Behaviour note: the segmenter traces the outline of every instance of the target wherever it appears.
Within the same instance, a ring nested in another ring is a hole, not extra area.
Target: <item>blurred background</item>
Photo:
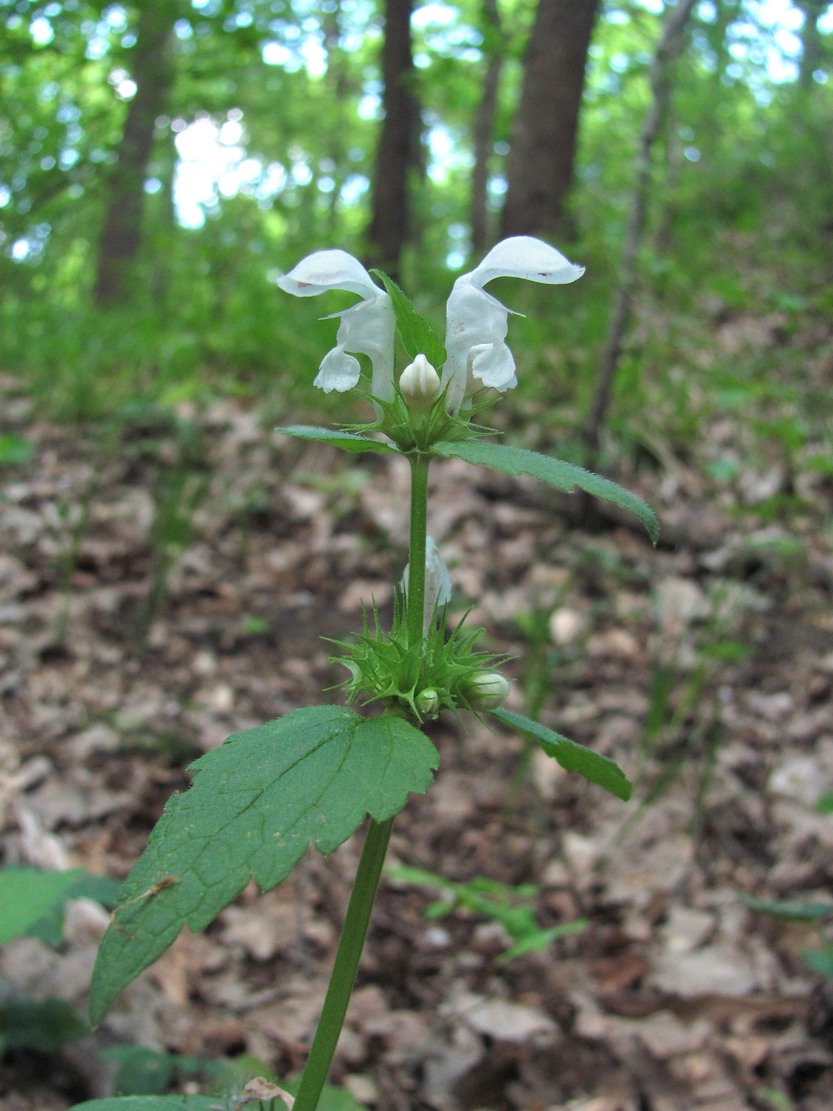
[[[666,437],[690,439],[700,406],[729,405],[797,387],[802,367],[771,377],[764,343],[704,376],[702,351],[727,318],[750,312],[778,331],[777,361],[805,322],[830,316],[833,215],[833,10],[821,0],[705,0],[701,1],[477,0],[416,6],[409,0],[167,0],[140,4],[7,0],[0,5],[2,72],[0,131],[0,361],[54,418],[78,420],[110,415],[138,399],[166,405],[248,394],[280,413],[314,404],[310,383],[327,338],[304,324],[349,302],[286,303],[272,279],[313,249],[338,245],[391,272],[438,322],[452,278],[504,234],[542,234],[589,270],[567,301],[523,289],[509,305],[532,312],[516,329],[528,365],[547,365],[547,375],[526,375],[521,392],[537,410],[558,405],[561,420],[592,444],[615,396],[613,435],[641,441],[646,396]],[[809,415],[819,399],[802,393]]]

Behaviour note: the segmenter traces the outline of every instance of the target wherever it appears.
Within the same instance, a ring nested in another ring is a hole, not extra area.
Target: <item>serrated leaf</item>
[[[538,742],[545,753],[554,758],[567,772],[575,772],[624,801],[631,797],[632,785],[618,765],[609,758],[594,752],[582,745],[569,739],[530,719],[510,711],[500,709],[490,711],[492,715],[505,724]]]
[[[277,427],[275,431],[294,437],[327,444],[353,453],[366,452],[401,454],[394,444],[349,432],[312,426],[298,425],[289,426]]]
[[[396,318],[397,328],[402,345],[407,355],[412,359],[422,353],[436,370],[440,371],[446,360],[446,349],[429,322],[417,313],[412,303],[397,285],[385,274],[377,269],[369,272],[381,281],[390,297]]]
[[[215,1111],[218,1105],[217,1097],[198,1095],[183,1096],[179,1095],[157,1096],[136,1095],[123,1097],[114,1097],[90,1100],[73,1106],[69,1111]]]
[[[593,496],[609,502],[635,514],[644,524],[653,543],[657,541],[659,534],[659,522],[653,510],[638,496],[604,477],[562,460],[554,459],[529,450],[479,440],[442,441],[433,445],[433,451],[444,457],[457,457],[473,464],[483,464],[511,476],[527,474],[563,492],[574,493],[577,487]]]
[[[0,944],[26,933],[28,929],[57,904],[62,905],[72,888],[84,874],[82,869],[67,871],[43,871],[31,868],[8,868],[0,871]]]
[[[197,778],[186,793],[173,796],[152,833],[146,850],[124,883],[111,925],[103,938],[93,974],[90,1009],[96,1024],[121,991],[174,941],[185,924],[193,931],[202,930],[254,878],[264,892],[284,880],[310,843],[326,855],[346,840],[369,813],[377,821],[392,817],[405,805],[409,792],[424,793],[440,760],[432,743],[417,729],[391,713],[370,720],[345,707],[319,706],[298,710],[279,720],[231,736],[224,744],[191,764]]]

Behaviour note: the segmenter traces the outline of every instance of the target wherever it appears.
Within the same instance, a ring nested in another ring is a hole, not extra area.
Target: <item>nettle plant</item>
[[[411,793],[424,793],[430,787],[440,756],[424,730],[440,713],[466,711],[519,731],[560,764],[626,801],[632,786],[616,763],[502,706],[510,690],[499,659],[477,647],[481,631],[447,618],[452,583],[436,545],[427,534],[429,467],[434,460],[456,457],[513,476],[528,474],[563,492],[582,490],[636,513],[655,541],[659,525],[646,503],[610,481],[563,461],[497,442],[496,433],[471,421],[487,399],[516,385],[514,358],[506,344],[509,310],[483,288],[493,277],[510,276],[550,284],[570,283],[584,272],[555,249],[532,237],[514,237],[497,244],[477,268],[457,279],[447,303],[446,346],[387,275],[367,270],[344,250],[322,250],[307,257],[277,282],[284,292],[303,297],[339,290],[358,294],[359,302],[341,313],[336,345],[324,358],[314,384],[326,392],[353,390],[374,404],[374,421],[335,430],[297,425],[280,432],[346,450],[404,456],[411,469],[409,560],[397,589],[391,628],[384,628],[375,606],[366,613],[363,631],[337,646],[348,676],[343,685],[348,705],[319,705],[296,710],[281,719],[238,733],[193,763],[194,785],[170,800],[142,855],[123,884],[112,922],[101,943],[91,988],[91,1018],[98,1023],[122,990],[169,947],[184,927],[201,931],[254,879],[264,892],[284,880],[311,844],[327,855],[369,820],[323,1010],[294,1102],[294,1111],[313,1111],[318,1106],[347,1009],[394,820]],[[407,365],[396,369],[397,336]],[[265,1097],[287,1098],[279,1088],[269,1087]]]

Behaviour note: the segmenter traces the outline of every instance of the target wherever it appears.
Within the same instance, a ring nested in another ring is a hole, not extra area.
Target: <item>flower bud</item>
[[[419,354],[402,372],[399,382],[399,387],[405,401],[409,406],[417,408],[429,408],[440,394],[440,378],[436,370],[428,361],[425,355]]]
[[[487,710],[499,708],[506,700],[510,692],[510,685],[507,679],[497,672],[482,672],[470,681],[466,689],[466,696],[472,708]]]
[[[440,703],[438,692],[433,688],[425,688],[417,694],[414,703],[418,712],[422,715],[431,715],[436,714]]]

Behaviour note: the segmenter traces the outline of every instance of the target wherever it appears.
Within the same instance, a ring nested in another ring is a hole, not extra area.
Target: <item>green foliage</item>
[[[43,871],[27,867],[11,868],[0,870],[0,944],[27,933],[38,921],[58,907],[62,907],[84,874],[80,869],[68,871]]]
[[[624,801],[631,797],[632,785],[617,764],[609,758],[602,756],[530,719],[516,713],[502,709],[491,710],[492,715],[504,724],[537,742],[545,753],[554,758],[567,772],[576,772]]]
[[[34,444],[22,436],[11,434],[0,435],[0,466],[14,466],[29,462],[35,450]]]
[[[527,474],[563,492],[573,493],[577,488],[635,514],[645,526],[654,544],[659,536],[659,524],[654,511],[635,495],[607,479],[562,460],[555,459],[524,449],[479,440],[462,442],[440,442],[433,446],[437,454],[447,457],[459,457],[472,464],[482,464],[512,476]]]
[[[82,1038],[88,1032],[86,1024],[68,1003],[61,999],[53,998],[34,1000],[22,997],[10,997],[0,1002],[0,1058],[8,1049],[23,1048],[45,1054],[55,1054],[66,1045]]]
[[[351,432],[334,430],[302,425],[296,425],[277,428],[280,433],[294,437],[328,444],[346,451],[354,453],[370,452],[379,454],[398,453],[398,449],[389,443]]]
[[[222,1063],[189,1056],[184,1056],[153,1050],[139,1045],[122,1045],[103,1049],[100,1054],[101,1058],[116,1065],[117,1071],[113,1085],[115,1091],[123,1095],[159,1095],[174,1084],[187,1080],[217,1079],[226,1069]]]
[[[441,918],[461,906],[492,921],[500,923],[514,942],[501,957],[502,964],[527,953],[542,951],[556,940],[581,933],[588,924],[584,918],[550,927],[541,927],[536,918],[533,904],[539,889],[534,885],[513,886],[499,883],[484,877],[476,877],[464,883],[457,883],[428,871],[398,865],[387,872],[394,881],[441,889],[442,897],[425,910],[426,917],[433,920]]]
[[[781,921],[800,923],[816,927],[817,947],[805,949],[802,954],[805,968],[827,980],[833,980],[833,943],[822,928],[830,923],[833,919],[833,903],[792,899],[787,900],[758,898],[743,894],[742,901],[750,909],[756,912]]]
[[[743,901],[749,908],[758,912],[780,920],[810,923],[818,922],[833,917],[833,904],[813,901],[762,899],[744,895]]]
[[[418,354],[423,354],[434,368],[438,370],[442,367],[446,359],[445,347],[427,320],[416,312],[412,303],[389,277],[379,270],[371,270],[371,274],[381,280],[391,299],[397,321],[397,333],[407,355],[412,361]]]
[[[118,884],[105,878],[92,876],[79,869],[67,871],[44,871],[23,867],[7,867],[0,870],[0,943],[6,943],[22,935],[35,937],[56,948],[62,944],[64,910],[67,899],[86,897],[107,904],[115,895]],[[83,1037],[87,1032],[86,1024],[70,1005],[60,998],[33,999],[12,993],[0,1001],[0,1056],[10,1049],[22,1048],[45,1054],[54,1054],[64,1046]]]
[[[803,956],[806,967],[812,972],[829,981],[833,981],[833,943],[828,941],[822,947],[817,949],[805,950]]]
[[[323,1089],[317,1111],[365,1111],[349,1090],[326,1084]],[[292,1079],[281,1082],[289,1093],[297,1093],[299,1081]],[[279,1104],[275,1111],[282,1111]]]
[[[433,744],[405,720],[389,714],[369,720],[344,707],[319,706],[298,710],[277,721],[236,734],[190,766],[198,774],[189,792],[172,797],[143,854],[123,885],[113,922],[102,942],[92,981],[91,1016],[97,1023],[120,991],[173,942],[185,924],[193,931],[203,929],[254,878],[265,891],[284,879],[310,844],[327,854],[351,836],[368,812],[377,822],[391,817],[404,806],[409,792],[425,792],[439,760]]]
[[[108,877],[92,875],[81,871],[74,883],[67,889],[64,897],[58,900],[26,930],[27,936],[35,937],[54,948],[59,948],[63,943],[64,912],[66,900],[82,898],[91,899],[107,907],[112,906],[116,899],[119,886],[118,882]]]
[[[163,1096],[133,1095],[89,1100],[73,1106],[72,1111],[215,1111],[218,1105],[216,1097],[199,1095],[180,1096],[176,1095]]]

